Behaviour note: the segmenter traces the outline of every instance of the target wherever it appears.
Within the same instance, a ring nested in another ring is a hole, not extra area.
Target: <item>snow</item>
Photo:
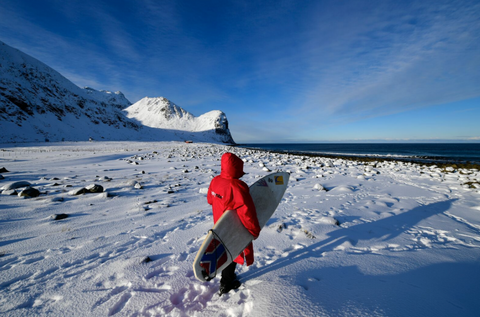
[[[90,95],[95,98],[95,99],[105,103],[106,104],[111,104],[116,106],[120,109],[123,109],[130,106],[131,102],[126,98],[122,92],[118,91],[114,93],[109,91],[104,90],[98,91],[90,87],[84,87],[84,91],[89,95]]]
[[[219,131],[223,131],[224,136],[217,136],[217,139],[225,143],[234,143],[232,138],[228,129],[228,121],[225,114],[222,111],[214,110],[197,117],[173,103],[164,97],[152,98],[145,97],[136,103],[130,106],[125,109],[128,118],[135,119],[139,121],[142,125],[153,128],[157,128],[179,130],[192,132]]]
[[[14,145],[3,144],[0,153],[1,166],[9,171],[2,174],[1,187],[18,182],[28,182],[42,194],[35,198],[23,198],[9,194],[22,188],[5,190],[0,196],[0,312],[9,316],[378,316],[478,316],[480,283],[480,190],[466,183],[479,184],[479,170],[446,169],[392,161],[370,164],[331,158],[284,155],[205,143],[161,142],[73,142]],[[217,295],[219,279],[201,283],[193,276],[192,263],[195,255],[212,224],[211,208],[206,201],[205,193],[212,178],[220,172],[220,157],[226,151],[234,152],[244,160],[246,174],[243,179],[248,184],[267,174],[262,168],[292,172],[286,193],[277,210],[254,243],[255,263],[249,267],[239,267],[237,271],[243,286],[221,297]],[[70,195],[70,190],[92,188],[93,184],[101,185],[105,192]],[[68,219],[52,220],[58,214],[68,214]]]
[[[164,97],[152,98],[145,97],[136,103],[125,109],[127,113],[127,117],[136,119],[146,126],[157,128],[161,127],[177,129],[186,128],[189,126],[189,121],[194,121],[194,116],[190,113],[179,107]]]

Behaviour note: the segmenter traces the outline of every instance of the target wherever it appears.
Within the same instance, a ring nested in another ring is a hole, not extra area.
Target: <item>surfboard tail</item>
[[[206,250],[201,259],[199,264],[202,268],[202,275],[206,281],[213,279],[216,275],[219,268],[225,264],[228,260],[228,256],[226,247],[217,238],[213,238],[210,242]]]

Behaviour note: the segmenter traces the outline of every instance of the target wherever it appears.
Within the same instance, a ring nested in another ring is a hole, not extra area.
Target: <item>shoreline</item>
[[[248,147],[239,145],[232,145],[235,147],[251,150],[267,152],[268,153],[297,155],[298,156],[319,157],[335,159],[340,159],[352,161],[358,161],[366,163],[371,163],[381,161],[388,161],[409,163],[430,166],[437,166],[441,168],[452,167],[458,169],[475,169],[480,170],[480,162],[460,160],[454,160],[443,157],[433,158],[435,157],[420,157],[416,158],[412,157],[407,157],[403,158],[401,157],[373,156],[366,155],[364,156],[343,154],[345,155],[338,154],[318,153],[283,150],[269,150],[265,149]]]
[[[480,161],[457,160],[445,157],[399,157],[376,155],[335,154],[307,152],[286,150],[273,150],[254,147],[249,147],[242,144],[227,144],[203,142],[195,142],[198,144],[210,144],[218,146],[224,146],[248,150],[285,155],[290,155],[327,158],[332,159],[341,159],[350,161],[354,161],[366,163],[371,163],[387,161],[390,162],[399,162],[417,164],[427,166],[436,166],[442,168],[451,167],[457,169],[473,169],[480,170]],[[73,142],[29,143],[0,144],[0,152],[5,153],[25,148],[37,147],[41,148],[46,147],[64,146],[67,147],[81,147],[87,145],[92,148],[91,150],[95,151],[97,147],[102,147],[101,144],[105,142],[118,145],[117,152],[122,150],[125,152],[133,151],[138,148],[138,144],[130,147],[125,147],[125,142],[117,141],[96,141],[92,142],[84,141],[71,141]],[[127,141],[127,143],[142,143],[143,147],[148,147],[153,143],[173,143],[178,142],[184,144],[180,141]]]

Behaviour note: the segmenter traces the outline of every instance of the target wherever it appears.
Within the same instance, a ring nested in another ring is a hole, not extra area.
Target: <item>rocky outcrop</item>
[[[209,138],[224,143],[233,144],[235,143],[229,130],[227,116],[221,111],[217,110],[211,111],[197,117],[172,102],[166,98],[162,97],[152,98],[145,97],[136,103],[125,109],[128,118],[136,119],[140,123],[145,126],[156,128],[194,132],[198,135],[202,135],[208,141]]]

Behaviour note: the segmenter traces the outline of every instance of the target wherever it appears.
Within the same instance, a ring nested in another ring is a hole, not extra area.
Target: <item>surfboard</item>
[[[201,281],[209,281],[222,271],[226,267],[243,251],[254,238],[243,225],[235,210],[227,210],[220,218],[208,234],[200,248],[193,263],[193,270],[196,278]],[[287,187],[289,179],[289,174],[285,172],[278,172],[266,176],[258,180],[248,188],[255,205],[260,228],[263,228],[273,214],[281,200]]]

